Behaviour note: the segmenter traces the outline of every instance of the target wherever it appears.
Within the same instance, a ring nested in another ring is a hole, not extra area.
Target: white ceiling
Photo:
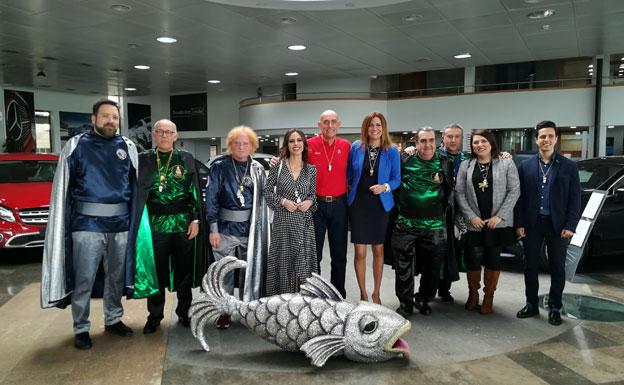
[[[215,88],[253,87],[293,82],[283,73],[293,71],[300,73],[299,78],[308,80],[356,77],[501,63],[596,55],[624,52],[624,0],[543,0],[537,4],[530,4],[536,0],[416,0],[372,8],[334,11],[300,11],[247,8],[217,4],[203,0],[0,0],[0,84],[53,89],[58,91],[103,94],[114,88],[133,87],[139,89],[131,94],[176,93]],[[527,13],[545,8],[554,9],[555,15],[547,19],[534,21],[527,18]],[[157,42],[155,38],[162,35],[177,37],[178,43],[167,45]],[[305,44],[309,49],[297,53],[286,49],[290,44]],[[113,4],[124,4],[131,8],[126,13],[111,10]],[[453,55],[468,51],[474,56],[466,60],[453,59]],[[145,71],[133,69],[135,64],[148,64],[152,69]],[[220,85],[207,85],[208,79],[220,79]],[[45,78],[35,76],[41,69],[47,74]],[[290,24],[282,23],[286,17],[297,21]],[[413,21],[403,20],[408,15],[415,15]],[[550,25],[549,31],[542,28],[546,24]]]

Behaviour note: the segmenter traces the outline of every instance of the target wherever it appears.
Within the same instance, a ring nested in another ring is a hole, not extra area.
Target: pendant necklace
[[[538,159],[538,162],[540,166],[540,169],[542,173],[542,183],[545,184],[546,184],[547,180],[547,176],[551,170],[552,168],[552,161],[548,163],[548,166],[546,167],[542,165],[543,161],[539,161],[542,159]],[[546,172],[545,170],[546,168]]]
[[[374,170],[376,162],[378,158],[379,147],[368,146],[369,158],[370,174],[371,178],[374,174]]]
[[[231,159],[235,174],[236,181],[238,185],[236,196],[239,200],[241,207],[245,207],[245,199],[243,193],[245,187],[250,187],[251,178],[247,174],[249,170],[249,157],[247,160],[245,166],[245,171],[243,174],[242,178],[239,178],[237,166],[235,163],[233,156]]]
[[[158,189],[161,193],[166,185],[166,176],[169,168],[170,162],[172,158],[173,150],[170,153],[168,157],[164,171],[164,172],[161,173],[161,165],[160,154],[158,150],[157,148],[156,153],[156,157],[157,167],[159,175],[159,185]]]
[[[295,188],[294,194],[296,199],[295,201],[298,205],[302,201],[296,185],[298,179],[298,177],[296,181],[294,177],[294,173],[290,160],[290,158],[287,159],[287,164],[294,182]],[[300,171],[298,172],[300,172],[299,177],[303,170],[303,166]]]
[[[335,142],[333,147],[331,159],[328,157],[327,152],[325,148],[324,141],[322,141],[322,144],[324,152],[325,157],[328,163],[328,171],[332,171],[332,164],[334,157],[337,144]]]
[[[479,170],[484,180],[480,183],[478,183],[478,188],[480,188],[483,193],[487,187],[488,189],[489,185],[487,179],[489,174],[490,164],[490,163],[483,165],[482,164],[477,162],[479,167]]]

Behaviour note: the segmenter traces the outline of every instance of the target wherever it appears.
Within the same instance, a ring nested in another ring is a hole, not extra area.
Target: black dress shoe
[[[439,292],[438,295],[442,300],[445,303],[449,304],[453,304],[454,303],[454,299],[450,293],[451,292]]]
[[[410,317],[413,313],[413,308],[412,304],[401,303],[399,307],[400,308],[397,308],[396,312],[403,317],[406,318]]]
[[[75,335],[75,338],[74,345],[77,349],[84,350],[90,349],[92,346],[92,342],[91,340],[88,332],[82,332],[84,333],[79,333]]]
[[[143,329],[143,334],[150,334],[154,333],[158,329],[160,325],[160,321],[148,319]]]
[[[562,322],[561,315],[559,311],[555,311],[551,310],[549,313],[548,321],[550,325],[558,326],[562,324]]]
[[[539,309],[528,303],[521,310],[517,312],[516,316],[518,317],[516,318],[528,318],[539,315]]]
[[[430,315],[432,312],[432,310],[428,304],[429,303],[423,302],[422,302],[419,307],[419,313],[423,315]]]
[[[179,317],[178,319],[178,323],[183,327],[188,328],[190,327],[190,321],[189,317]]]
[[[133,330],[125,325],[122,321],[120,321],[112,325],[106,325],[105,327],[105,331],[119,336],[132,336],[133,334]]]

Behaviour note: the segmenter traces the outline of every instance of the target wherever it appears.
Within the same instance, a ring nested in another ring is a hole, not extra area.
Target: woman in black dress
[[[481,279],[481,266],[485,265],[484,276],[484,297],[480,310],[480,314],[488,314],[492,312],[494,292],[497,286],[500,273],[500,255],[502,246],[515,242],[515,233],[513,227],[513,209],[520,195],[518,172],[511,158],[504,159],[499,157],[499,149],[493,134],[486,130],[478,130],[473,132],[471,137],[472,157],[461,164],[456,180],[456,198],[462,213],[468,224],[467,242],[468,248],[468,261],[467,272],[469,295],[465,306],[467,310],[473,310],[478,307],[479,297],[478,291]]]
[[[380,289],[384,260],[384,251],[383,247],[389,214],[394,204],[392,193],[400,184],[400,156],[398,150],[392,146],[388,132],[386,119],[381,113],[371,112],[364,118],[361,128],[361,138],[353,143],[350,152],[347,170],[347,177],[349,185],[348,200],[351,229],[351,240],[355,248],[355,255],[354,264],[359,287],[361,300],[368,301],[368,296],[365,283],[366,267],[366,245],[371,245],[373,253],[373,270],[374,286],[372,294],[372,299],[374,303],[380,304]]]

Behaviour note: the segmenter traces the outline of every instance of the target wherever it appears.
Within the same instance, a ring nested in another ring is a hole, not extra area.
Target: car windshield
[[[583,189],[594,189],[598,188],[606,181],[622,169],[622,165],[616,164],[589,162],[579,162],[578,165],[580,182]]]
[[[34,160],[11,160],[0,162],[0,183],[16,183],[39,182],[52,182],[53,180],[57,162],[53,160],[46,160],[42,161]]]

